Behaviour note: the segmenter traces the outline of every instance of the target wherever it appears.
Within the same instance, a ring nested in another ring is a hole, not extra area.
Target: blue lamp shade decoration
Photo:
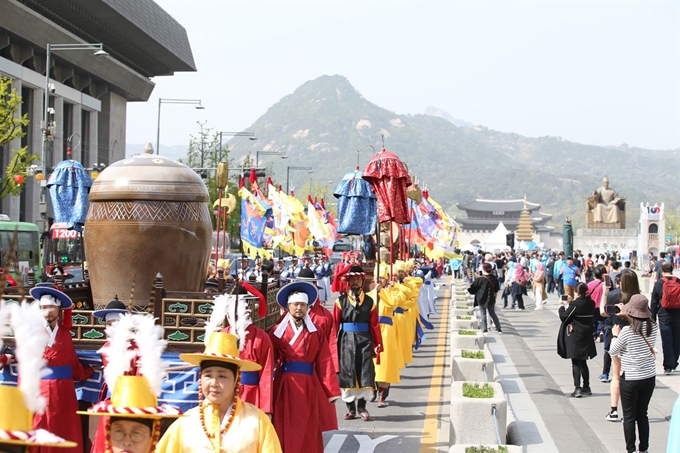
[[[47,183],[53,207],[56,222],[63,222],[67,224],[67,228],[82,231],[85,221],[88,208],[88,196],[92,183],[92,179],[81,163],[74,160],[65,160],[57,164],[50,176]]]

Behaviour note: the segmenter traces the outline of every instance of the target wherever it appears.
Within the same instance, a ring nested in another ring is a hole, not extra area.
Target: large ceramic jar
[[[148,306],[156,273],[163,276],[166,289],[174,291],[203,291],[211,249],[212,227],[208,206],[209,196],[203,180],[190,168],[169,158],[156,155],[149,149],[146,153],[116,162],[104,170],[95,180],[89,195],[89,207],[85,224],[84,241],[95,308],[102,308],[116,295],[127,303],[132,292],[133,305],[140,307]]]

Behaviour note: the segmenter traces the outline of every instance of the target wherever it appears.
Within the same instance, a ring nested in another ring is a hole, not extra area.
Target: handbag
[[[558,333],[557,342],[557,352],[559,356],[566,359],[567,357],[566,339],[574,330],[571,324],[572,319],[576,310],[574,309],[569,315],[565,321],[561,323]]]

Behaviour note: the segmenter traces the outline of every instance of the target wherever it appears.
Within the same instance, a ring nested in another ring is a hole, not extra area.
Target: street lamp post
[[[43,137],[41,154],[42,170],[43,178],[41,182],[40,210],[43,223],[43,230],[47,230],[47,215],[45,197],[45,189],[47,182],[47,144],[53,138],[54,128],[51,127],[49,119],[50,108],[49,105],[49,95],[56,90],[50,83],[50,76],[51,56],[52,52],[61,51],[94,50],[94,56],[105,56],[109,55],[103,48],[103,43],[80,43],[54,44],[48,43],[46,46],[46,61],[45,80],[43,118],[42,127]]]
[[[158,101],[157,129],[156,154],[160,154],[160,136],[161,114],[161,104],[173,104],[194,105],[196,110],[200,110],[205,109],[200,99],[175,99],[159,98]]]
[[[229,132],[221,131],[218,132],[219,138],[220,153],[219,157],[219,161],[222,161],[222,148],[223,136],[242,137],[247,137],[253,141],[258,139],[255,137],[254,132]]]
[[[256,163],[255,167],[258,168],[259,166],[259,156],[261,155],[280,156],[281,159],[286,159],[287,155],[284,153],[273,151],[257,151],[256,149]]]
[[[313,167],[299,166],[287,166],[286,188],[286,194],[289,194],[289,185],[290,171],[293,170],[307,170],[311,172],[313,171]]]

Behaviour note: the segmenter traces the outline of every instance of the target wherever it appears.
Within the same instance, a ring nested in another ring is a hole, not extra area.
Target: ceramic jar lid
[[[185,165],[170,158],[154,154],[151,148],[147,147],[144,154],[118,161],[103,170],[95,180],[89,193],[89,201],[130,200],[151,200],[205,202],[209,202],[209,194],[203,181],[197,173]]]

